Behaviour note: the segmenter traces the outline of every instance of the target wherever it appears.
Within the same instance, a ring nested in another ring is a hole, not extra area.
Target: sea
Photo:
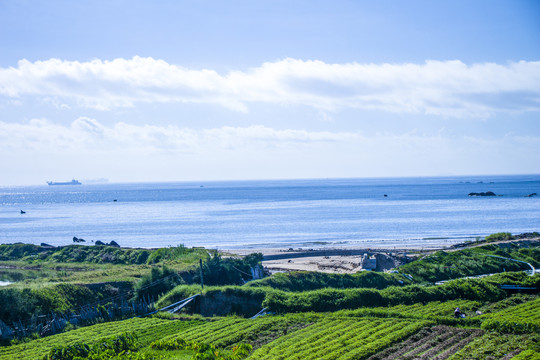
[[[0,244],[18,243],[47,244],[55,246],[73,244],[73,237],[84,239],[87,246],[98,240],[106,243],[114,241],[124,247],[156,248],[180,245],[216,249],[300,248],[305,249],[360,247],[365,248],[420,248],[444,247],[467,241],[474,241],[496,232],[522,233],[540,231],[540,196],[527,196],[540,191],[540,175],[484,176],[395,178],[188,182],[166,183],[118,183],[53,186],[49,185],[0,187]],[[493,191],[497,197],[471,197],[468,193]]]

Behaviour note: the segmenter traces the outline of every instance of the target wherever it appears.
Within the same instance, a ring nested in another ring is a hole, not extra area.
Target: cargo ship
[[[82,183],[77,180],[73,179],[72,181],[68,182],[59,182],[47,181],[47,183],[49,186],[56,185],[81,185]]]

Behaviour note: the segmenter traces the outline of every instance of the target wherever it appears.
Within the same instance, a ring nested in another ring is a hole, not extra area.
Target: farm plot
[[[196,325],[186,328],[167,338],[180,338],[184,340],[200,342],[212,344],[220,348],[227,348],[241,342],[250,343],[255,349],[279,337],[303,328],[311,324],[310,319],[294,316],[273,316],[271,317],[260,317],[256,319],[247,319],[232,317],[224,318],[216,321],[196,324]]]
[[[453,300],[442,302],[439,301],[429,302],[425,304],[419,303],[411,305],[400,305],[388,307],[363,308],[355,310],[345,310],[335,313],[337,314],[342,313],[347,316],[352,316],[379,315],[382,317],[385,315],[402,318],[423,318],[427,319],[436,318],[451,318],[454,314],[454,310],[458,307],[468,316],[476,316],[475,311],[482,306],[481,302],[468,300]]]
[[[495,319],[500,320],[508,320],[506,319],[520,320],[526,322],[540,322],[540,298],[531,301],[510,307],[506,309],[495,313],[485,315],[482,317]]]
[[[461,349],[476,338],[482,335],[484,331],[478,330],[462,329],[445,326],[437,326],[429,328],[425,328],[408,338],[408,339],[370,357],[368,360],[382,360],[399,359],[408,360],[417,359],[425,360],[432,359],[443,360],[447,359],[457,351]]]
[[[488,333],[475,339],[462,349],[448,359],[451,360],[466,360],[489,359],[495,359],[508,360],[532,347],[540,343],[540,335],[513,335],[507,334],[503,336],[495,333]],[[529,351],[534,354],[533,350]],[[528,359],[535,359],[533,357]]]
[[[505,310],[490,314],[485,315],[481,317],[483,321],[482,328],[486,330],[494,330],[503,333],[525,334],[528,333],[540,333],[540,299],[536,299],[536,300],[511,307]]]
[[[251,355],[249,359],[267,359],[271,360],[284,359],[322,359],[326,360],[335,359],[364,359],[386,347],[409,336],[430,323],[426,321],[414,321],[391,319],[361,319],[334,317],[329,316],[305,328],[284,336],[258,349]]]
[[[21,344],[4,347],[0,347],[0,360],[26,359],[24,360],[40,359],[53,348],[83,342],[91,344],[98,341],[103,338],[121,334],[125,332],[133,332],[137,334],[139,343],[143,346],[146,346],[155,339],[167,336],[178,332],[191,326],[196,326],[201,321],[175,321],[152,318],[135,318],[127,320],[99,324],[78,329],[44,338],[34,340]]]

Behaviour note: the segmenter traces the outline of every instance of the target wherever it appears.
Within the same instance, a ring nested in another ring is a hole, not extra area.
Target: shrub
[[[321,289],[326,288],[336,288],[340,289],[355,288],[370,288],[383,289],[389,286],[400,286],[406,279],[401,276],[399,277],[389,274],[365,271],[354,274],[333,274],[317,272],[298,271],[289,273],[278,273],[264,279],[249,282],[246,286],[251,287],[269,287],[285,291],[304,291]]]
[[[492,242],[499,241],[510,240],[514,239],[514,238],[511,233],[507,232],[498,232],[500,233],[495,233],[488,236],[485,239],[486,242]]]
[[[135,301],[144,298],[157,297],[168,292],[180,284],[184,283],[183,279],[179,275],[176,271],[172,270],[165,266],[161,267],[163,268],[153,267],[151,270],[150,274],[145,275],[135,286]]]
[[[172,260],[187,254],[193,251],[193,249],[186,248],[183,244],[181,244],[175,247],[161,248],[153,250],[151,254],[147,257],[146,262],[148,264],[154,264],[168,260]]]
[[[77,343],[58,348],[53,348],[44,358],[44,360],[75,360],[83,358],[86,359],[108,359],[114,356],[123,354],[127,351],[137,350],[136,337],[135,333],[123,333],[123,334],[101,340],[97,344],[91,345],[84,343]]]

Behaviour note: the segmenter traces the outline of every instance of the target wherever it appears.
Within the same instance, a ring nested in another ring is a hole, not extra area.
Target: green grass
[[[434,282],[444,280],[454,279],[469,276],[496,273],[503,271],[517,271],[530,269],[527,265],[518,262],[485,256],[485,254],[493,255],[528,262],[536,267],[540,267],[540,243],[533,244],[532,247],[523,248],[516,244],[495,244],[449,252],[445,251],[439,251],[415,261],[399,267],[400,272],[412,275],[416,281],[425,282]]]

